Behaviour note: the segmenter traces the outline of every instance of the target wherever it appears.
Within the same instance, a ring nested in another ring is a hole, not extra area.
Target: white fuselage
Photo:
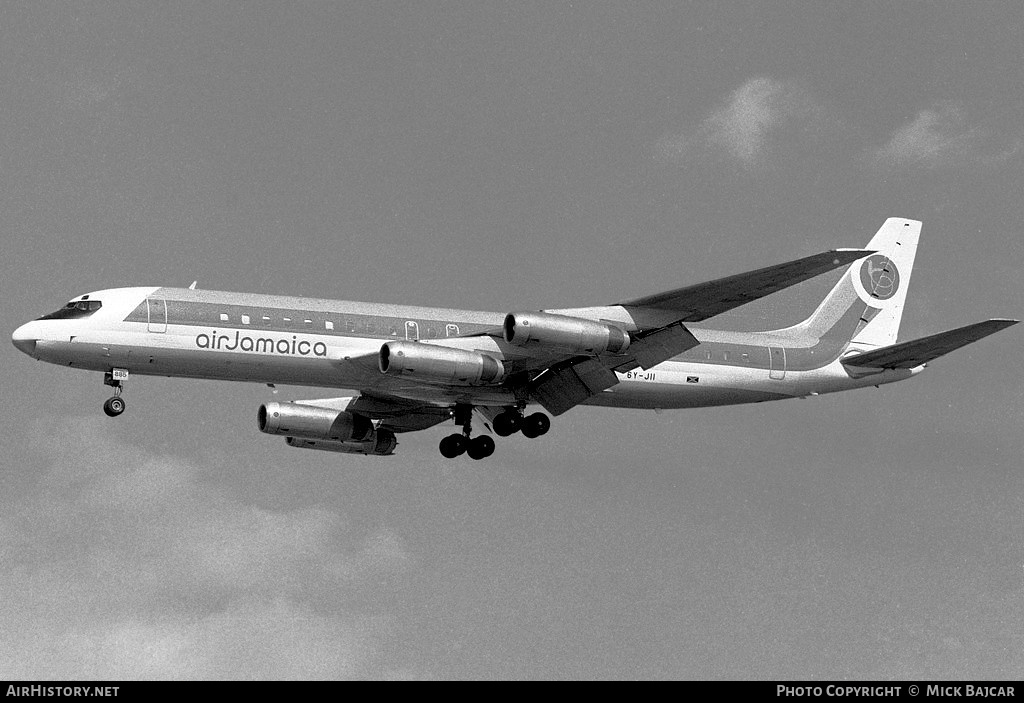
[[[500,359],[514,359],[526,353],[485,330],[500,330],[503,314],[459,310],[149,287],[104,290],[83,297],[102,301],[102,307],[86,317],[74,319],[40,319],[23,325],[14,334],[14,344],[35,358],[55,364],[98,371],[125,370],[134,375],[151,375],[355,389],[442,405],[455,402],[494,406],[516,404],[513,392],[501,386],[443,387],[384,376],[376,366],[376,355],[383,342],[399,339],[484,352]],[[679,408],[754,402],[822,394],[905,379],[923,369],[887,370],[855,377],[839,362],[837,350],[813,363],[787,363],[786,359],[808,358],[816,352],[805,343],[789,348],[786,340],[770,333],[736,333],[690,328],[701,344],[686,353],[652,367],[618,374],[619,384],[587,400],[587,404],[634,408]]]

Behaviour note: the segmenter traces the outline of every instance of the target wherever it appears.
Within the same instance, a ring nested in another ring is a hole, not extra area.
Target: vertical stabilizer
[[[850,273],[859,298],[867,304],[864,317],[867,321],[852,338],[854,342],[877,346],[884,346],[896,343],[922,225],[920,221],[897,218],[889,218],[867,246],[877,252],[851,268]]]
[[[776,332],[782,334],[798,334],[815,338],[838,337],[869,346],[887,346],[896,342],[922,224],[920,221],[901,218],[888,218],[865,248],[876,252],[854,263],[808,319],[797,325]]]

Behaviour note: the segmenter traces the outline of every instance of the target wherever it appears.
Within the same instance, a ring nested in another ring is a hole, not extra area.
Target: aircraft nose
[[[12,342],[17,349],[31,356],[34,356],[38,336],[34,334],[32,322],[23,325],[16,329],[12,335]]]

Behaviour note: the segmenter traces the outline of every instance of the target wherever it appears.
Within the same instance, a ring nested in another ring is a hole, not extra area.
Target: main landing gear
[[[464,453],[474,460],[482,459],[493,454],[495,447],[494,439],[487,435],[481,435],[473,438],[460,434],[452,434],[441,440],[439,447],[441,454],[447,458],[454,458]]]
[[[113,387],[115,395],[104,402],[103,407],[104,413],[110,417],[116,417],[123,413],[126,408],[126,404],[121,395],[123,389],[122,384],[122,379],[127,378],[127,371],[120,369],[114,369],[113,371],[104,373],[104,384]]]
[[[456,405],[454,411],[455,424],[463,426],[463,434],[452,434],[441,440],[439,446],[440,453],[447,458],[453,458],[465,453],[474,460],[483,459],[493,454],[495,447],[494,439],[484,434],[471,439],[471,425],[472,405]],[[524,417],[519,408],[509,408],[495,417],[493,421],[494,432],[501,437],[506,437],[518,432],[529,438],[536,438],[548,432],[552,423],[546,414],[539,412]]]
[[[495,417],[493,422],[495,433],[502,437],[509,436],[520,430],[524,436],[532,439],[541,436],[549,431],[551,424],[550,418],[546,414],[539,412],[524,417],[518,409],[508,409]]]
[[[441,454],[447,458],[454,458],[464,453],[474,460],[479,460],[492,455],[495,449],[494,439],[487,435],[481,435],[471,439],[471,426],[472,406],[464,405],[456,405],[454,411],[455,423],[463,426],[463,434],[451,434],[440,441],[439,448]]]

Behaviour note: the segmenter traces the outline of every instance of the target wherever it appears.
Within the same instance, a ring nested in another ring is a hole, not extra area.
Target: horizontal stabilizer
[[[703,320],[851,263],[874,252],[870,250],[838,249],[740,274],[644,297],[621,303],[625,308],[638,307],[670,311],[677,313],[671,317],[677,322],[694,322]]]
[[[842,360],[843,365],[867,368],[914,368],[1017,323],[1017,320],[1003,319],[992,319],[987,321],[981,322],[911,341],[884,347],[876,350],[847,357]]]

